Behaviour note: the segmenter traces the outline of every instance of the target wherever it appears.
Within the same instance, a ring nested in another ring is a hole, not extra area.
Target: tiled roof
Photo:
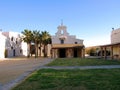
[[[113,46],[120,45],[120,43],[113,43],[111,44],[102,45],[99,47],[104,47]]]
[[[80,47],[84,47],[84,45],[82,44],[52,44],[52,48],[69,48]]]

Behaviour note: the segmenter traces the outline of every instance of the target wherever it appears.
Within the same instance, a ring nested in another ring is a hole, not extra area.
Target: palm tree
[[[51,38],[50,34],[46,31],[42,31],[41,33],[42,37],[42,43],[44,46],[44,57],[48,57],[47,56],[46,46],[51,43]]]
[[[22,31],[23,37],[22,36],[23,41],[27,43],[27,54],[28,52],[27,56],[30,57],[30,46],[32,41],[33,35],[31,30],[25,29],[26,30]]]
[[[38,44],[41,44],[41,38],[42,40],[41,36],[40,31],[34,30],[33,33],[33,41],[35,44],[35,57],[38,57]]]

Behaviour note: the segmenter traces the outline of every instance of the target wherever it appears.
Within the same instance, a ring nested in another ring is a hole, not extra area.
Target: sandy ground
[[[50,62],[51,59],[47,59],[46,57],[46,59],[42,58],[37,59],[33,58],[28,58],[30,59],[24,58],[10,58],[8,59],[3,60],[1,61],[0,59],[0,84],[4,85],[5,84],[17,78],[21,75],[26,72],[28,72],[33,69],[39,67],[37,66],[42,66],[47,63]]]

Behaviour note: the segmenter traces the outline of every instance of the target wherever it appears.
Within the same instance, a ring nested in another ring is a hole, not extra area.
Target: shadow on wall
[[[27,56],[25,55],[24,54],[22,49],[18,50],[18,51],[14,49],[10,51],[9,51],[6,49],[5,48],[4,54],[4,58],[12,57],[21,56]]]

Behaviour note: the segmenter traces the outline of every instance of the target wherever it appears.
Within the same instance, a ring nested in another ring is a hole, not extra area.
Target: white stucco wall
[[[0,30],[0,48],[1,46],[0,51],[0,58],[5,58],[5,46],[6,38],[3,34],[2,36],[2,32]]]
[[[75,39],[77,38],[72,36],[66,36],[68,37],[64,40],[64,44],[75,44],[76,41],[78,44],[83,44],[83,40],[79,39]],[[52,36],[52,43],[55,44],[61,44],[60,38],[56,36]]]
[[[116,29],[111,32],[111,42],[112,44],[116,43],[120,43],[120,28]]]
[[[23,56],[27,56],[28,55],[27,52],[28,54],[27,49],[27,43],[26,43],[22,41],[21,45],[22,53]]]

